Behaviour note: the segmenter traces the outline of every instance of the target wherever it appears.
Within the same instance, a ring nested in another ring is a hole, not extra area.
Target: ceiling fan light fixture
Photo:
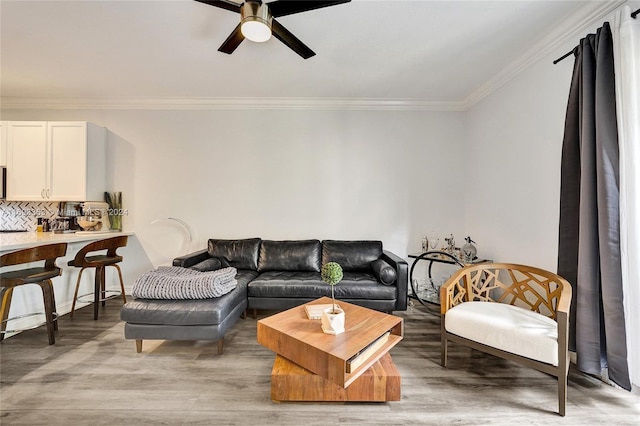
[[[265,42],[270,39],[272,34],[271,29],[272,16],[267,6],[256,2],[248,1],[241,6],[241,31],[243,36],[249,40],[256,42]]]

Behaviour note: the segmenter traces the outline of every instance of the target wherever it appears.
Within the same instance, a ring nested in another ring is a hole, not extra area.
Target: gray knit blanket
[[[237,272],[236,268],[229,267],[213,271],[202,272],[186,268],[161,266],[155,270],[145,273],[137,279],[132,288],[132,294],[135,298],[150,299],[206,299],[219,297],[233,290],[237,285],[235,278]]]

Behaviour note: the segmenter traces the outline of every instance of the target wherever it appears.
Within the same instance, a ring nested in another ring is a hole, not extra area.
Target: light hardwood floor
[[[6,339],[0,346],[0,424],[98,425],[103,424],[303,425],[360,424],[392,425],[421,424],[492,424],[515,425],[548,424],[593,425],[597,424],[640,425],[640,398],[638,394],[615,389],[572,369],[569,380],[567,417],[557,416],[556,380],[552,377],[451,343],[449,354],[450,366],[446,369],[440,367],[439,318],[418,305],[397,314],[405,318],[405,339],[390,352],[402,376],[402,401],[386,403],[273,403],[270,399],[270,375],[274,354],[256,343],[256,321],[251,318],[240,319],[228,334],[223,355],[216,355],[216,343],[206,342],[144,341],[143,353],[136,354],[134,341],[125,341],[119,315],[121,302],[112,299],[101,311],[99,321],[93,321],[91,306],[77,311],[73,319],[61,317],[55,346],[48,346],[44,327]]]

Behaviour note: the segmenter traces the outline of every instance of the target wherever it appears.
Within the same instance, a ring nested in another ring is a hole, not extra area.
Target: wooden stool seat
[[[117,264],[123,260],[123,257],[117,254],[116,250],[120,247],[126,246],[128,240],[128,236],[119,236],[93,242],[82,248],[77,254],[74,259],[68,262],[69,266],[81,268],[76,284],[70,316],[73,317],[75,309],[76,301],[83,296],[88,296],[88,294],[78,296],[78,292],[82,275],[85,269],[90,268],[96,268],[94,283],[94,320],[98,320],[98,302],[102,302],[103,307],[107,298],[106,294],[111,291],[106,290],[105,275],[105,270],[107,266],[112,266],[117,269],[120,282],[121,291],[116,293],[120,293],[125,304],[126,300],[124,285],[122,275],[120,268]],[[103,250],[107,250],[106,254],[88,256],[87,254]]]
[[[0,309],[1,326],[0,331],[0,340],[3,340],[7,331],[6,326],[8,322],[13,319],[8,317],[14,288],[22,285],[35,284],[40,286],[43,293],[45,321],[47,328],[49,344],[55,344],[55,332],[58,328],[54,291],[51,279],[61,275],[62,271],[55,264],[56,258],[66,255],[67,243],[58,243],[56,244],[44,245],[3,254],[0,258],[0,267],[11,266],[41,261],[45,261],[44,267],[35,267],[19,270],[8,271],[0,273],[0,286],[3,287]],[[37,315],[42,313],[34,313],[29,315]],[[15,332],[24,330],[11,330]]]
[[[61,275],[61,269],[57,268],[49,270],[49,269],[43,267],[41,268],[32,268],[21,270],[7,272],[2,274],[3,287],[6,281],[8,286],[10,280],[19,280],[22,282],[17,285],[26,284],[32,284],[49,279],[51,279]]]
[[[124,257],[120,256],[97,255],[95,256],[89,256],[85,258],[86,262],[85,267],[90,264],[97,266],[106,266],[118,263],[122,261]],[[83,265],[76,265],[74,260],[68,262],[68,266],[81,267]]]

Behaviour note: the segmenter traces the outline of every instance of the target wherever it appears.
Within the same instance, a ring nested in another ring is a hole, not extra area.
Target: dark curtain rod
[[[573,50],[571,50],[559,58],[553,61],[553,64],[556,64],[573,54]],[[636,19],[636,17],[639,13],[640,15],[640,9],[637,10],[631,13],[631,18]]]

